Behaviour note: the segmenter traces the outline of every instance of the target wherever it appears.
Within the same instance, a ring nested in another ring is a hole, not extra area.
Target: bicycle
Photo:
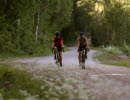
[[[80,60],[81,65],[79,65],[83,68],[81,69],[85,69],[85,62],[86,58],[85,53],[85,48],[83,48],[81,49],[82,53],[81,62]],[[91,50],[87,49],[87,53],[88,52]]]
[[[82,48],[81,52],[82,50],[82,55],[80,63],[82,64],[80,66],[83,68],[81,69],[85,69],[85,48]]]
[[[56,56],[56,60],[55,58],[56,62],[55,62],[58,67],[63,67],[59,64],[61,64],[60,52],[57,48]],[[64,47],[62,47],[62,51],[64,52]],[[52,51],[53,52],[54,51],[54,47]]]

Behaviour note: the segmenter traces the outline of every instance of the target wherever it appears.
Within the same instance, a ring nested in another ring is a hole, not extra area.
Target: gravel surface
[[[78,55],[76,47],[71,47],[69,51],[63,53],[63,67],[64,71],[66,71],[70,73],[75,72],[76,72],[79,78],[79,81],[81,81],[85,87],[89,89],[95,99],[96,100],[130,100],[130,69],[125,67],[121,67],[108,65],[99,64],[101,63],[94,59],[93,59],[95,54],[99,52],[95,50],[91,50],[88,54],[88,58],[86,61],[86,69],[82,70],[84,69],[79,68],[78,61]],[[48,56],[44,57],[40,57],[27,59],[19,59],[14,62],[23,63],[27,63],[31,68],[33,64],[37,65],[37,68],[46,66],[50,66],[56,68],[55,62],[53,56]]]

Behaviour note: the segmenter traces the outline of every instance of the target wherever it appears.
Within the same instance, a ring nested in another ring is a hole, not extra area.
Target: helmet
[[[83,36],[84,34],[84,32],[80,32],[80,36]]]
[[[58,30],[55,34],[56,36],[60,36],[60,32]]]

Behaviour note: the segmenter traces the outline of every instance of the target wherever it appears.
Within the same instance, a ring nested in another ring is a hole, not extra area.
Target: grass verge
[[[53,54],[52,51],[52,49],[51,48],[47,48],[45,49],[38,49],[36,53],[35,51],[33,54],[24,53],[26,52],[17,51],[17,54],[16,52],[14,53],[0,53],[0,62],[1,62],[5,61],[9,59],[10,60],[16,58],[26,58],[39,57],[45,56]],[[65,45],[64,51],[68,51],[69,50]]]
[[[107,64],[119,66],[123,66],[130,67],[130,61],[118,61],[114,62],[110,62]]]
[[[99,47],[95,47],[92,45],[91,45],[88,47],[92,50],[101,50],[103,48]]]
[[[32,78],[31,74],[27,73],[27,72],[16,69],[14,69],[10,67],[2,65],[0,65],[0,92],[1,96],[0,100],[16,99],[20,99],[21,100],[25,99],[25,97],[35,96],[36,97],[38,95],[40,95],[40,89],[41,87],[44,83],[42,81],[38,80]]]
[[[39,49],[37,52],[36,52],[32,54],[29,54],[24,52],[20,52],[20,51],[17,53],[1,53],[0,56],[0,61],[4,61],[8,59],[19,58],[28,58],[35,57],[46,56],[52,54],[51,48],[49,49],[45,49],[40,51]]]
[[[79,85],[79,77],[78,77],[76,72],[70,71],[66,71],[62,69],[53,68],[51,65],[49,68],[49,66],[45,68],[37,65],[32,66],[24,64],[20,65],[19,64],[14,66],[16,68],[9,67],[4,65],[0,65],[0,100],[89,100],[93,100],[91,95],[88,90],[85,86]],[[19,69],[15,69],[17,68],[17,65]]]
[[[130,67],[130,58],[127,56],[123,54],[110,53],[110,52],[105,51],[101,50],[103,51],[97,55],[96,58],[98,58],[100,62],[104,64],[111,65],[121,66]]]
[[[53,80],[49,80],[49,78],[52,79],[50,76],[50,70],[48,70],[48,72],[49,74],[45,76],[38,76],[34,74],[34,77],[29,73],[25,71],[23,71],[16,69],[10,68],[12,67],[5,66],[1,65],[3,66],[0,66],[0,100],[18,99],[19,100],[56,100],[68,100],[69,96],[66,90],[62,88],[63,89],[59,90],[62,83],[59,83],[62,81],[60,80],[59,80],[60,82],[50,82]],[[44,77],[42,80],[41,77]],[[48,80],[45,80],[46,79]],[[67,90],[67,87],[66,88]]]

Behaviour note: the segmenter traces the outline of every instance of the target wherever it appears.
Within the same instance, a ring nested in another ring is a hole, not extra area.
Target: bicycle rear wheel
[[[85,69],[85,54],[83,50],[82,57],[82,69]]]
[[[57,67],[62,67],[61,60],[60,55],[59,57],[59,53],[57,53],[56,62]]]

